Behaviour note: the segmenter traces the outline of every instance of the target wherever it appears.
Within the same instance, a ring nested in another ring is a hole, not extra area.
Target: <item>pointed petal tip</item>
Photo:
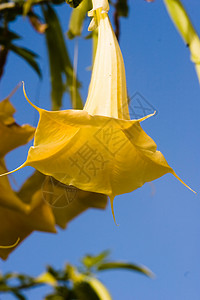
[[[0,245],[0,249],[8,249],[13,248],[18,245],[18,244],[20,240],[20,238],[18,237],[16,242],[15,243],[11,245],[5,246]]]
[[[195,191],[186,184],[173,170],[172,173],[185,187],[186,187],[195,194],[197,195],[197,192]]]
[[[110,201],[112,213],[114,221],[116,226],[118,226],[120,225],[116,223],[116,220],[114,212],[114,208],[113,204],[114,200],[114,196],[110,196]]]
[[[6,98],[1,101],[3,101],[7,99],[9,99],[15,94],[19,87],[21,87],[22,83],[22,81],[20,81],[16,86]]]
[[[139,122],[141,122],[151,117],[156,115],[157,113],[156,109],[152,114],[147,115],[142,118],[137,120]]]
[[[13,170],[2,174],[0,174],[0,178],[1,177],[12,174],[13,173],[21,169],[26,166],[27,166],[26,162],[24,163],[20,166]]]
[[[23,88],[23,92],[26,99],[29,104],[33,107],[34,107],[38,112],[42,109],[38,107],[31,102],[28,97],[25,90],[25,84],[23,80],[22,82]]]

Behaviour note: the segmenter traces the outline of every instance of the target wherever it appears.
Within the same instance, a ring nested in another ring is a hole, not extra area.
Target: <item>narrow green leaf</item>
[[[115,6],[118,14],[118,16],[127,17],[128,17],[129,8],[128,5],[127,0],[119,0],[117,1]]]
[[[106,250],[108,251],[103,251],[103,252],[96,256],[87,255],[82,259],[82,263],[88,268],[90,268],[96,266],[104,261],[110,253],[110,251]]]
[[[14,292],[13,290],[13,293],[17,299],[22,300],[26,300],[26,297],[19,292],[20,291],[15,290]]]
[[[82,32],[83,24],[85,18],[87,13],[92,7],[92,5],[91,0],[83,0],[82,2],[77,8],[73,9],[71,15],[69,25],[68,33],[67,33],[69,38],[72,39],[77,36],[80,36]]]
[[[57,286],[57,281],[54,276],[50,273],[48,272],[46,272],[42,274],[36,278],[35,279],[34,281],[37,283],[42,283],[50,285],[54,287]]]
[[[97,269],[100,271],[105,270],[122,269],[128,270],[135,271],[139,272],[149,277],[153,278],[154,276],[154,274],[146,267],[145,266],[141,266],[129,263],[121,262],[108,262],[104,263],[100,264]]]
[[[106,288],[100,281],[95,278],[88,278],[87,282],[93,290],[97,295],[100,300],[112,300],[111,296]]]
[[[75,284],[73,290],[76,296],[75,299],[88,300],[100,300],[99,298],[93,290],[88,283],[82,281]]]
[[[53,293],[55,294],[50,294],[46,296],[45,296],[44,300],[58,300],[69,299],[70,300],[74,298],[69,298],[67,293],[67,297],[64,298],[63,296],[59,295],[57,294],[59,293]]]
[[[23,6],[23,16],[26,16],[30,10],[31,7],[34,2],[34,0],[26,0],[26,1]]]
[[[199,81],[200,83],[200,40],[186,11],[180,0],[164,0],[167,9],[169,14],[173,21],[179,31],[180,34],[189,48],[191,53],[191,59],[192,61],[195,65]]]
[[[16,278],[16,274],[15,273],[11,273],[9,272],[3,275],[5,276],[3,276],[4,280],[8,281],[7,280],[12,278]]]
[[[111,296],[105,286],[98,280],[96,278],[90,277],[85,276],[84,279],[78,282],[74,285],[74,290],[78,297],[78,299],[85,300],[89,300],[87,299],[94,300],[112,300]]]
[[[0,293],[2,293],[5,292],[3,293],[10,291],[11,289],[11,287],[4,282],[0,282]]]
[[[84,0],[66,0],[66,3],[70,5],[71,7],[76,8],[78,5],[79,7],[79,4]]]
[[[9,44],[9,49],[14,52],[18,55],[22,57],[32,68],[36,71],[39,76],[40,78],[41,76],[41,72],[38,64],[35,59],[38,56],[35,53],[25,48],[20,47],[12,44]]]
[[[72,64],[71,64],[60,23],[56,14],[52,7],[49,5],[43,5],[43,13],[48,27],[45,33],[48,50],[51,77],[52,89],[51,93],[53,109],[60,109],[62,102],[62,98],[66,88],[70,95],[73,108],[82,109],[83,105],[81,97],[78,89],[80,86],[80,84],[74,75]],[[65,76],[65,80],[63,79],[63,75]],[[74,99],[74,94],[76,96]]]
[[[61,39],[63,38],[62,35],[62,31],[60,26],[59,21],[55,13],[52,8],[48,5],[44,5],[46,6],[43,6],[43,12],[46,22],[48,25],[48,27],[45,33],[46,41],[48,50],[49,60],[51,79],[51,83],[52,87],[51,91],[52,105],[53,110],[59,110],[62,105],[62,99],[64,92],[64,85],[62,77],[63,69],[63,58],[65,50],[60,47],[59,43],[59,39],[58,35],[61,35]],[[64,43],[64,47],[65,49],[65,45]]]
[[[0,28],[0,43],[1,45],[2,41],[4,46],[6,42],[7,43],[15,39],[20,39],[21,37],[19,35],[12,31],[6,30],[6,34],[5,31],[5,29],[1,27]]]

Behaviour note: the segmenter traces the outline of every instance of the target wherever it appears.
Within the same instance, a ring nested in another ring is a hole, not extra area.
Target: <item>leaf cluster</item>
[[[0,293],[4,294],[9,293],[13,295],[16,299],[25,300],[27,299],[23,292],[27,290],[44,285],[49,285],[53,290],[45,296],[44,300],[74,300],[78,299],[85,300],[112,300],[111,296],[107,289],[96,276],[103,270],[113,270],[120,269],[136,271],[149,277],[153,276],[152,272],[148,269],[146,267],[124,262],[108,260],[109,251],[104,251],[95,256],[93,255],[87,255],[81,259],[81,266],[77,267],[69,263],[65,265],[63,269],[58,270],[51,266],[47,266],[46,271],[42,274],[40,276],[34,277],[24,274],[12,273],[7,273],[3,275],[0,275]]]

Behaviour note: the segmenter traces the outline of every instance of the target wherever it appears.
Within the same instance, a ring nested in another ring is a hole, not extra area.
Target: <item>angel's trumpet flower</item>
[[[74,186],[82,190],[104,194],[110,197],[113,213],[113,200],[116,195],[130,192],[142,186],[145,182],[149,182],[162,176],[167,173],[171,173],[183,183],[168,164],[154,142],[141,128],[140,123],[152,115],[136,120],[130,120],[129,114],[125,72],[122,55],[108,16],[109,5],[107,0],[93,0],[93,9],[88,15],[93,17],[89,30],[98,27],[98,43],[87,100],[83,110],[47,111],[33,105],[24,93],[27,100],[40,114],[40,120],[35,134],[34,145],[30,148],[27,160],[19,169],[25,166],[32,166],[44,174],[52,176],[64,184]]]

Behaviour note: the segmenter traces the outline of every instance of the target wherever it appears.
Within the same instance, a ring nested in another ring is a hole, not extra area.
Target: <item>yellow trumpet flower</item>
[[[149,182],[162,176],[167,173],[171,173],[183,183],[168,164],[161,152],[157,151],[157,147],[153,140],[146,134],[139,123],[152,115],[147,116],[139,120],[130,120],[128,102],[124,64],[120,49],[108,16],[109,5],[107,0],[93,0],[93,8],[88,15],[93,17],[89,30],[98,27],[98,43],[87,100],[83,110],[47,111],[37,107],[28,99],[24,88],[24,94],[27,100],[40,114],[40,119],[35,133],[34,144],[29,150],[26,162],[16,170],[26,166],[32,166],[42,173],[52,176],[59,181],[65,184],[74,186],[82,190],[108,195],[110,198],[113,215],[113,200],[116,195],[130,192],[142,186],[145,182]]]

